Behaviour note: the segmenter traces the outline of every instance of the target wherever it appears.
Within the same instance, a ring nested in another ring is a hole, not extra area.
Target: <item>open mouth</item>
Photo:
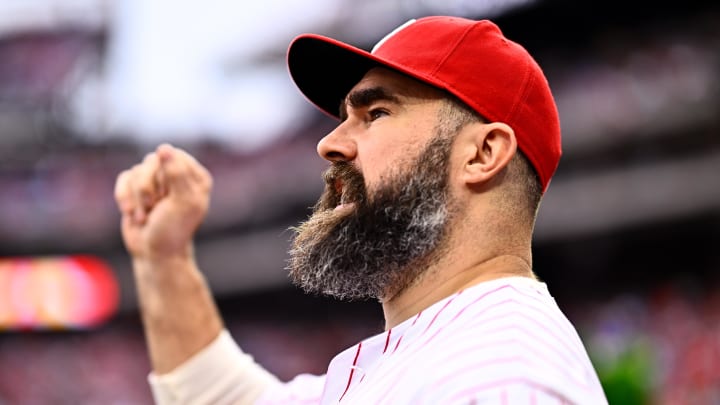
[[[322,202],[321,209],[331,211],[344,211],[361,204],[365,199],[364,180],[361,174],[350,164],[346,162],[336,162],[323,173],[323,179],[325,183],[325,190],[322,197]]]
[[[345,183],[340,179],[335,179],[334,185],[338,203],[334,208],[334,211],[340,211],[349,209],[354,206],[354,202],[351,201]]]

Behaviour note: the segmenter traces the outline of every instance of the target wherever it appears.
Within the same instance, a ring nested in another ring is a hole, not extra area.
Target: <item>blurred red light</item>
[[[85,329],[98,326],[109,319],[117,310],[119,299],[119,288],[111,268],[99,258],[85,255],[32,258],[0,258],[0,330],[50,330]]]

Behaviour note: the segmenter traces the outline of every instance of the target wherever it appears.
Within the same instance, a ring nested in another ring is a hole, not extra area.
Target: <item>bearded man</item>
[[[226,331],[193,255],[192,236],[207,212],[212,175],[188,153],[166,144],[117,177],[116,198],[123,216],[122,233],[133,264],[153,371],[149,378],[157,403],[361,404],[608,403],[578,333],[532,270],[531,241],[537,210],[560,158],[560,127],[555,103],[542,70],[524,48],[506,38],[491,21],[438,16],[422,18],[399,27],[368,52],[328,38],[308,33],[295,39],[288,50],[289,71],[302,93],[321,110],[340,119],[338,126],[318,143],[318,154],[331,163],[324,176],[326,188],[310,219],[297,227],[290,254],[289,269],[292,280],[306,291],[344,299],[373,298],[382,303],[386,330],[340,353],[332,360],[324,376],[302,375],[283,383],[244,354]]]

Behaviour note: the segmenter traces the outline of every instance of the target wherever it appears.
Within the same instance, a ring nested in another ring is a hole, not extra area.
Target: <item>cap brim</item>
[[[366,51],[327,37],[313,34],[306,34],[298,37],[292,42],[288,50],[287,61],[290,74],[294,82],[307,99],[327,114],[337,118],[341,102],[352,88],[371,68],[378,66],[388,66],[388,64]]]

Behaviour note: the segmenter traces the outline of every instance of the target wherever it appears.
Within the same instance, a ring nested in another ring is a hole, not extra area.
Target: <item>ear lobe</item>
[[[492,122],[484,125],[475,132],[473,138],[475,154],[468,159],[464,168],[464,179],[466,184],[474,186],[487,183],[492,180],[498,177],[498,175],[507,166],[517,150],[517,143],[513,129],[507,124],[500,122]]]

